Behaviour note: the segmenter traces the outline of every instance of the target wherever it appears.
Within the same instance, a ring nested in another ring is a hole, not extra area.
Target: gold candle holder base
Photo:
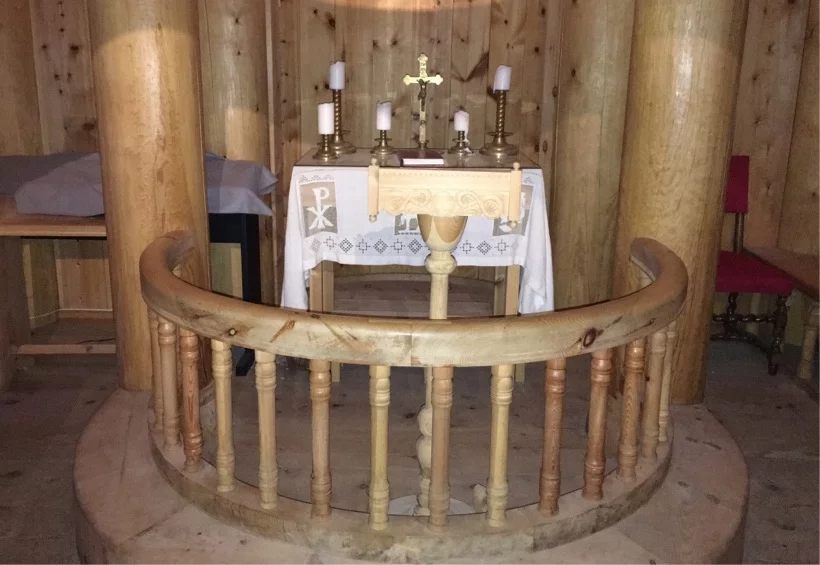
[[[342,90],[332,90],[332,99],[334,106],[334,133],[331,142],[331,147],[336,154],[348,154],[355,153],[356,149],[353,144],[343,139],[342,116]]]
[[[320,140],[318,151],[313,156],[314,159],[322,161],[328,161],[335,160],[339,157],[332,147],[332,142],[333,134],[322,134]]]
[[[458,155],[459,157],[463,157],[472,154],[472,150],[469,145],[468,141],[466,139],[466,133],[463,131],[457,131],[457,137],[455,140],[455,144],[448,151],[448,153]]]
[[[390,140],[387,136],[387,130],[379,130],[379,137],[375,140],[379,143],[372,148],[370,153],[382,159],[396,152],[395,148],[389,145]]]
[[[490,143],[486,144],[480,149],[480,153],[485,155],[492,156],[498,159],[502,159],[506,157],[517,155],[519,151],[518,147],[507,142],[506,137],[509,133],[505,131],[506,97],[508,91],[500,90],[495,92],[495,98],[497,103],[496,114],[496,126],[495,131],[489,133],[494,137]]]

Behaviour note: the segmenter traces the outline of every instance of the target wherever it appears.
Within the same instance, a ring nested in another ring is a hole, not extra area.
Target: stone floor
[[[746,561],[760,563],[818,563],[818,403],[791,381],[796,355],[792,350],[779,376],[769,377],[765,371],[765,363],[760,354],[743,344],[712,344],[705,403],[734,436],[744,452],[750,472],[750,497],[745,550]],[[72,471],[75,442],[84,426],[102,400],[110,394],[116,384],[113,358],[85,357],[80,363],[78,358],[44,358],[19,374],[10,392],[0,394],[0,534],[0,562],[78,562],[74,544]],[[583,363],[569,367],[576,378],[582,378]],[[463,401],[469,403],[473,388],[465,386]],[[532,377],[521,393],[538,388]],[[394,380],[393,395],[402,387]],[[397,409],[396,418],[404,414]]]

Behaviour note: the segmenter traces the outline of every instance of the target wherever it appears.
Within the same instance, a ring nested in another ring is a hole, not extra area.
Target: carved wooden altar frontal
[[[512,168],[504,169],[403,168],[393,167],[380,167],[377,163],[369,166],[368,213],[372,219],[382,210],[392,215],[407,214],[424,214],[443,217],[466,216],[477,216],[493,218],[507,217],[511,223],[520,220],[520,206],[522,175],[519,164],[515,163]]]

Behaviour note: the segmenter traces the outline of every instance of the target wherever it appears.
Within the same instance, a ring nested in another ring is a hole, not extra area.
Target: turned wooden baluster
[[[331,495],[331,476],[329,464],[329,407],[331,376],[330,371],[330,362],[323,360],[310,360],[310,393],[312,404],[312,445],[313,467],[311,479],[311,491],[312,517],[324,517],[329,516],[331,509],[330,505]]]
[[[643,377],[645,358],[645,339],[641,338],[632,342],[626,348],[624,364],[625,371],[622,404],[622,417],[620,439],[618,453],[618,463],[617,476],[623,480],[629,482],[634,481],[636,477],[635,469],[638,455],[638,440],[640,417],[640,406],[641,384]]]
[[[490,470],[487,488],[487,520],[490,526],[497,527],[503,526],[506,521],[506,509],[508,494],[507,469],[509,425],[509,409],[512,398],[514,365],[501,365],[492,367],[491,390],[491,403],[492,407],[490,435]]]
[[[666,349],[666,329],[652,334],[649,340],[649,357],[646,370],[646,387],[643,410],[643,434],[641,452],[641,456],[654,461],[657,456],[657,447],[659,439],[659,422],[662,384],[664,364],[664,356]]]
[[[232,426],[232,395],[231,382],[233,374],[233,364],[232,353],[230,344],[216,340],[211,340],[212,358],[212,369],[214,381],[216,414],[217,434],[216,468],[217,472],[217,491],[226,492],[233,490],[234,486],[235,460]]]
[[[389,485],[387,473],[388,457],[388,411],[390,400],[390,368],[386,366],[370,366],[370,384],[369,397],[371,408],[371,469],[369,509],[370,513],[369,522],[372,530],[382,530],[386,528],[388,523]]]
[[[162,381],[163,425],[165,446],[177,445],[179,441],[180,429],[177,384],[177,330],[173,324],[160,317],[158,321],[158,345],[160,350]]]
[[[441,527],[447,525],[450,503],[449,474],[449,457],[450,423],[451,409],[453,401],[452,367],[433,367],[432,398],[433,411],[432,416],[432,448],[429,503],[430,511],[429,524],[434,527]]]
[[[157,314],[149,308],[148,314],[151,342],[152,366],[153,375],[152,376],[152,408],[154,416],[153,428],[160,432],[163,428],[163,423],[164,415],[162,393],[162,363],[159,344],[159,323]]]
[[[588,445],[584,468],[584,475],[583,494],[584,498],[595,500],[602,498],[603,494],[602,485],[605,468],[605,435],[607,404],[607,390],[611,375],[612,363],[612,351],[608,349],[594,352],[591,367],[591,387],[589,405],[589,420]]]
[[[659,418],[659,442],[666,442],[668,438],[669,406],[670,403],[671,383],[673,357],[676,338],[676,322],[672,321],[668,327],[666,333],[666,352],[664,356],[663,369],[663,376],[661,390],[661,396]]]
[[[545,414],[544,419],[542,465],[540,475],[539,496],[539,511],[552,516],[557,513],[561,479],[560,464],[561,435],[562,429],[563,399],[565,390],[566,370],[566,359],[560,359],[547,360],[545,374]]]
[[[199,338],[195,333],[183,328],[179,328],[179,352],[182,376],[183,410],[182,426],[183,430],[183,444],[185,456],[185,470],[190,471],[197,470],[201,465],[202,447],[203,443],[200,418],[199,367],[200,356],[199,345]]]
[[[425,368],[425,403],[417,418],[422,435],[417,442],[417,453],[420,469],[420,487],[417,499],[416,515],[430,515],[430,525],[446,525],[449,509],[449,435],[450,409],[452,405],[452,368]],[[420,233],[431,252],[425,260],[425,268],[431,274],[430,319],[447,319],[448,278],[457,265],[452,253],[461,236],[466,222],[466,217],[436,217],[424,214],[418,214]],[[434,505],[433,497],[437,499]]]
[[[260,495],[260,506],[264,509],[271,509],[276,506],[278,497],[278,473],[276,447],[275,412],[275,399],[276,377],[274,360],[274,355],[263,351],[255,350],[255,380],[258,404],[259,442],[260,457],[259,462],[258,482]]]

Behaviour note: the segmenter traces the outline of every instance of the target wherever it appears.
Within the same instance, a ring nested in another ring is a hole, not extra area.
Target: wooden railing
[[[250,304],[193,287],[173,274],[194,251],[194,241],[187,232],[172,232],[153,242],[141,257],[142,292],[150,311],[155,374],[153,401],[154,420],[166,445],[183,444],[185,471],[201,466],[202,442],[199,391],[200,338],[209,339],[214,384],[216,425],[215,492],[228,493],[235,487],[235,458],[231,422],[231,345],[255,348],[259,436],[258,504],[263,510],[276,508],[278,500],[274,354],[309,358],[313,468],[310,489],[311,517],[320,518],[330,516],[332,503],[329,434],[330,361],[370,365],[371,445],[369,524],[376,531],[388,528],[388,416],[391,366],[432,366],[432,458],[429,482],[429,524],[438,530],[447,524],[449,507],[449,443],[453,366],[492,366],[490,452],[486,521],[493,528],[505,526],[507,510],[507,453],[513,364],[546,361],[544,438],[538,509],[546,516],[556,515],[559,501],[562,413],[567,357],[591,353],[588,441],[583,474],[583,497],[594,501],[603,497],[606,416],[614,348],[625,344],[622,414],[616,476],[625,484],[635,480],[639,459],[654,460],[660,442],[668,441],[669,393],[675,337],[675,321],[686,294],[687,272],[679,258],[655,240],[638,239],[630,249],[643,286],[638,292],[603,303],[565,311],[515,317],[439,320],[362,317],[312,313]],[[181,378],[182,399],[178,399],[177,382]]]

